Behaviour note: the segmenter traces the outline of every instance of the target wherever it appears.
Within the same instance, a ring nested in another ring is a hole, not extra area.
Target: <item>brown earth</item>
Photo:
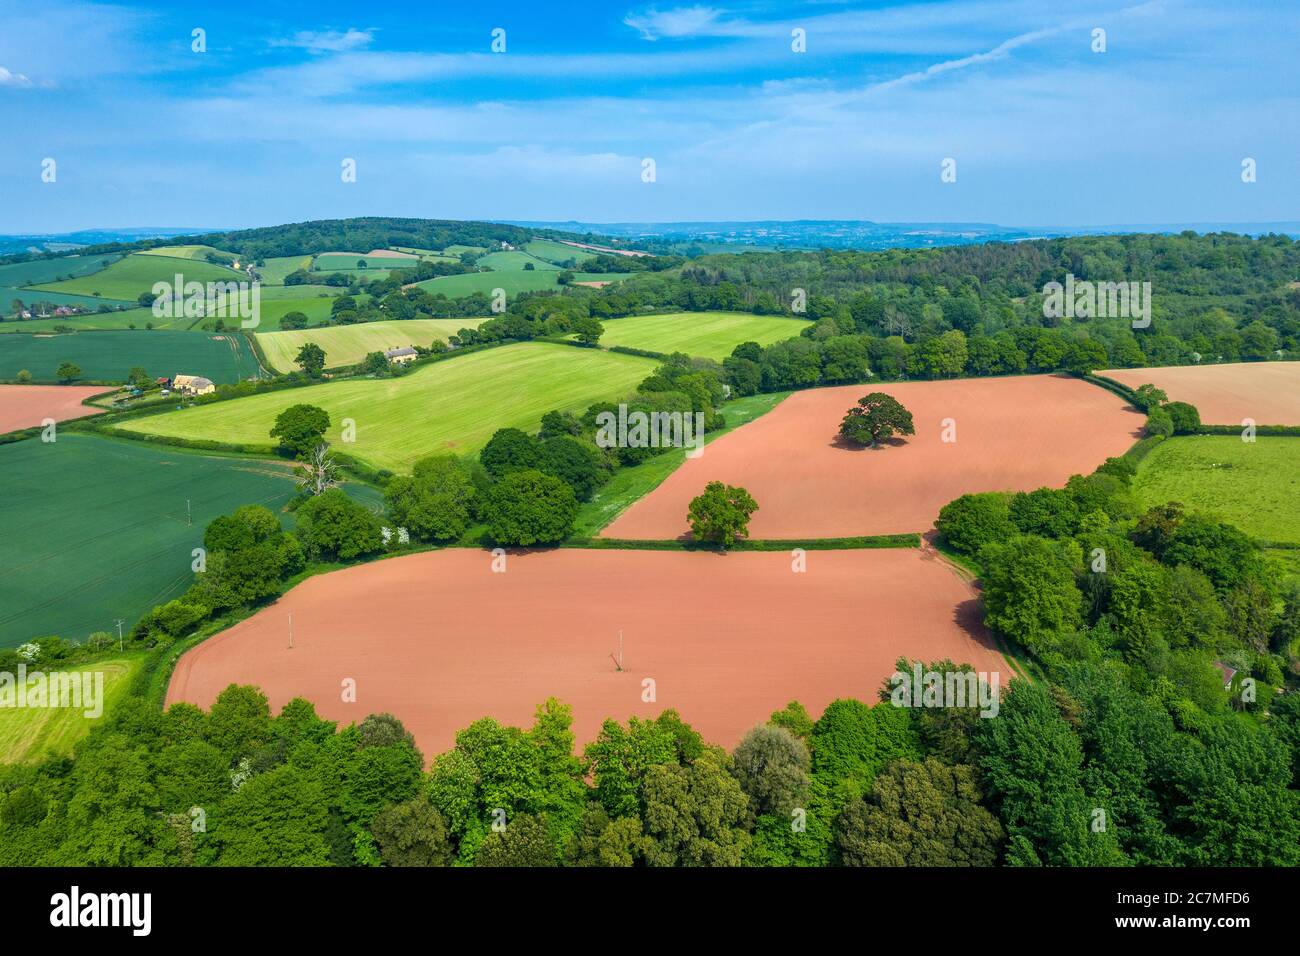
[[[707,445],[699,458],[687,460],[652,492],[634,503],[600,533],[606,538],[667,539],[688,535],[687,507],[712,479],[746,487],[760,507],[749,522],[752,539],[805,538],[919,532],[929,530],[943,505],[964,493],[1060,486],[1074,473],[1089,473],[1109,456],[1122,455],[1140,435],[1142,417],[1115,394],[1074,378],[1042,375],[988,379],[856,385],[796,392],[762,417]],[[878,390],[894,396],[913,414],[916,435],[871,449],[845,445],[837,439],[840,420],[862,395]],[[955,421],[957,441],[944,442],[945,419]]]
[[[1171,401],[1184,401],[1196,406],[1204,423],[1239,426],[1248,417],[1258,425],[1300,425],[1300,362],[1253,362],[1247,363],[1109,370],[1098,373],[1133,388],[1149,383],[1163,390]]]
[[[0,434],[40,425],[45,418],[62,421],[103,413],[104,409],[93,408],[80,404],[84,399],[110,390],[104,386],[0,385]]]
[[[187,701],[207,708],[230,682],[258,684],[276,711],[296,695],[312,700],[321,716],[347,723],[381,711],[394,713],[414,735],[426,758],[452,747],[455,733],[485,715],[513,725],[530,726],[536,706],[552,695],[573,706],[578,745],[594,739],[603,720],[654,715],[673,707],[711,742],[732,747],[746,731],[795,698],[817,716],[832,699],[849,696],[872,702],[899,655],[930,662],[947,658],[998,674],[1004,688],[1012,672],[981,625],[975,590],[936,554],[910,549],[807,552],[805,573],[793,573],[791,554],[565,550],[508,555],[505,573],[495,573],[487,551],[453,549],[380,561],[308,579],[270,607],[186,652],[172,676],[166,702]],[[644,679],[655,681],[656,701],[642,702]],[[356,702],[342,701],[343,682],[355,680]],[[624,671],[615,667],[621,629],[624,640]],[[294,647],[287,646],[291,614]]]

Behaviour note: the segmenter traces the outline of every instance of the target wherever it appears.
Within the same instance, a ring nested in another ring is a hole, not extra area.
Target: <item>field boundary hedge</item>
[[[671,539],[623,539],[592,537],[570,538],[564,541],[560,547],[575,549],[608,550],[700,551],[720,553],[731,552],[776,552],[796,549],[811,550],[902,549],[921,547],[921,533],[905,533],[901,534],[807,539],[741,539],[727,549],[711,542]]]

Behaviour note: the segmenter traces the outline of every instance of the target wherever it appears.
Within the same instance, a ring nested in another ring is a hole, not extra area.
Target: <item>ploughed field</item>
[[[109,390],[103,386],[0,385],[0,434],[40,425],[47,418],[57,422],[99,414],[104,410],[83,405],[82,400]]]
[[[1010,680],[1010,668],[980,625],[975,591],[934,553],[911,549],[808,552],[806,571],[795,573],[788,553],[709,553],[569,549],[508,555],[505,572],[495,572],[490,552],[451,548],[372,563],[308,579],[273,605],[185,653],[175,669],[166,700],[208,706],[229,683],[260,685],[275,710],[302,695],[327,719],[358,722],[370,713],[391,712],[412,732],[426,757],[451,748],[455,732],[487,714],[507,724],[529,725],[536,705],[553,695],[572,705],[578,744],[594,739],[604,718],[650,717],[673,707],[708,740],[731,747],[749,729],[794,698],[817,714],[832,700],[847,696],[872,701],[900,655],[929,662],[949,658]],[[343,701],[343,681],[355,680],[355,702]],[[614,665],[623,631],[623,670]],[[288,614],[292,613],[293,647],[288,640]],[[642,700],[651,685],[655,700]]]
[[[856,385],[796,392],[763,417],[708,444],[699,458],[689,459],[654,490],[630,506],[600,533],[607,538],[670,539],[688,535],[687,512],[690,501],[713,479],[747,488],[759,506],[749,525],[751,539],[816,538],[928,531],[943,505],[964,493],[1060,486],[1074,473],[1089,473],[1107,457],[1123,454],[1139,436],[1143,419],[1117,395],[1077,379],[1040,375],[1008,378]],[[843,444],[837,434],[843,415],[863,394],[886,391],[912,412],[916,433],[873,449]]]
[[[1250,418],[1258,425],[1300,425],[1300,362],[1251,362],[1245,363],[1107,370],[1098,373],[1133,388],[1149,383],[1165,391],[1170,401],[1183,401],[1197,406],[1203,423],[1221,425],[1241,425],[1244,419]]]

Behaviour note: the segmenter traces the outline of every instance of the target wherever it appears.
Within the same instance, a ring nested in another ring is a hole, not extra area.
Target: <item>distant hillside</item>
[[[123,233],[86,233],[77,235],[111,237],[104,241],[79,246],[75,251],[81,255],[139,251],[162,245],[179,244],[206,245],[233,252],[249,260],[313,254],[334,250],[365,251],[396,246],[401,247],[442,250],[452,246],[479,247],[498,247],[502,241],[518,246],[535,237],[588,241],[592,238],[589,232],[576,233],[550,228],[530,228],[490,222],[375,217],[323,220],[248,229],[185,235],[172,230],[151,230],[152,238],[138,240]],[[43,252],[23,251],[38,243],[29,243],[0,261],[13,262],[49,258],[67,253],[67,249]],[[596,236],[610,244],[620,244],[618,239]]]

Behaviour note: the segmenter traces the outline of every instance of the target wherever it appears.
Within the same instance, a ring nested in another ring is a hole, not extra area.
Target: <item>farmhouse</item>
[[[389,362],[399,364],[406,364],[415,360],[419,355],[413,347],[401,347],[388,349],[384,351],[384,356]]]
[[[215,384],[210,380],[200,376],[177,374],[172,379],[172,387],[176,390],[185,394],[194,395],[206,395],[215,391]]]

